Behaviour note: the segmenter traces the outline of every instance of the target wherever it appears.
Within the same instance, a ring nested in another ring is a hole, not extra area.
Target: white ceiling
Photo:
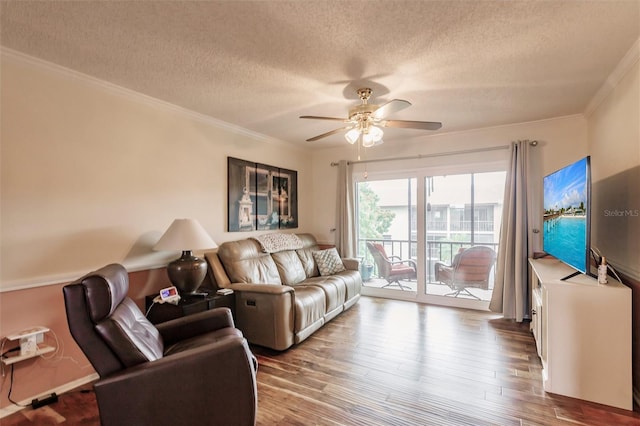
[[[396,98],[408,100],[414,105],[389,118],[408,120],[441,121],[446,132],[536,120],[581,113],[640,35],[640,0],[620,1],[375,1],[1,1],[1,45],[280,140],[307,145],[305,139],[341,126],[339,122],[300,120],[299,115],[346,117],[349,107],[358,103],[355,88],[373,87],[375,104]],[[385,142],[417,139],[436,132],[405,129],[385,129]],[[313,143],[320,147],[346,143],[340,134]]]

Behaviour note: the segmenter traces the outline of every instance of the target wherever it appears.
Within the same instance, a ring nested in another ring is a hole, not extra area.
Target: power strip
[[[58,397],[56,393],[55,392],[46,397],[33,399],[31,405],[33,409],[35,409],[54,403],[58,401]]]

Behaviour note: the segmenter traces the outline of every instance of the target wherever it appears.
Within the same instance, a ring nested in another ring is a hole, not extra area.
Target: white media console
[[[633,410],[632,391],[632,300],[631,289],[609,277],[609,283],[600,285],[595,278],[580,274],[564,281],[560,280],[572,273],[573,269],[552,258],[529,260],[532,269],[533,295],[533,311],[531,326],[543,367],[543,385],[545,391],[604,404],[629,410]]]

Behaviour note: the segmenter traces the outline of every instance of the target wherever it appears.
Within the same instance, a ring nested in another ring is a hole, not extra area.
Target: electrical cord
[[[609,264],[607,264],[608,270],[610,270],[619,282],[622,283],[622,281],[620,277],[618,275],[613,267]]]
[[[30,406],[30,404],[24,405],[17,402],[12,399],[11,396],[13,387],[14,375],[14,364],[11,364],[10,381],[9,389],[7,397],[8,400],[15,405],[21,407],[26,407]]]
[[[24,405],[17,402],[12,399],[12,395],[14,379],[14,364],[10,364],[10,373],[9,388],[7,398],[11,403],[17,406],[24,408],[30,406],[30,404]],[[0,358],[3,357],[12,352],[15,352],[20,350],[19,346],[10,349],[0,354]],[[3,369],[2,373],[4,378],[4,362],[3,365]],[[4,346],[4,340],[0,347],[3,348]]]
[[[20,350],[20,348],[19,346],[10,349],[0,354],[0,358],[5,356],[10,353],[13,352]]]
[[[69,359],[78,365],[78,363],[73,357],[63,357],[64,352],[63,341],[61,341],[53,330],[49,329],[48,331],[55,341],[55,350],[49,355],[42,354],[38,356],[44,360],[53,361],[60,361],[64,359]],[[21,407],[29,407],[31,404],[24,405],[17,402],[12,399],[12,395],[14,379],[14,364],[10,364],[10,371],[9,388],[7,398],[12,404]],[[4,358],[7,354],[20,350],[20,346],[17,346],[6,351],[3,350],[8,338],[4,337],[0,346],[0,358]],[[0,362],[2,371],[2,377],[5,377],[5,364]],[[4,380],[0,388],[0,392],[4,386]],[[47,326],[42,328],[48,328]]]
[[[595,247],[590,249],[596,265],[600,264],[602,260],[602,256],[597,248],[598,247]],[[612,272],[612,273],[619,282],[622,283],[621,279],[615,270],[611,265],[612,264],[608,263],[606,265],[608,270]],[[595,255],[596,256],[597,254],[598,258],[596,259]]]
[[[7,398],[11,403],[17,406],[22,407],[27,407],[30,405],[25,405],[18,403],[12,399],[11,395],[12,395],[13,386],[14,378],[14,363],[9,366],[11,367],[10,372],[10,380],[8,393]],[[18,347],[17,347],[10,349],[0,355],[0,357],[4,357],[9,353],[17,351],[21,348]]]
[[[4,350],[4,344],[6,340],[5,338],[3,342],[0,346],[0,351],[4,351],[0,353],[0,358],[4,358],[7,354],[20,350],[20,347],[18,346],[5,351]],[[1,362],[2,376],[3,377],[5,377],[5,369],[4,371],[5,364]]]
[[[154,300],[147,310],[145,314],[145,317],[148,317],[148,315],[153,307],[156,303],[155,300]]]

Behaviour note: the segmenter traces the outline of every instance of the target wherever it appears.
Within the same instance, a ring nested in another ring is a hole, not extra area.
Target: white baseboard
[[[33,396],[27,399],[18,402],[19,404],[24,405],[31,404],[32,400],[38,398],[49,395],[54,392],[59,395],[96,380],[100,377],[96,372],[92,374],[84,377],[65,384]],[[0,409],[0,419],[19,411],[27,407],[23,407],[15,405],[11,405],[4,408]]]

